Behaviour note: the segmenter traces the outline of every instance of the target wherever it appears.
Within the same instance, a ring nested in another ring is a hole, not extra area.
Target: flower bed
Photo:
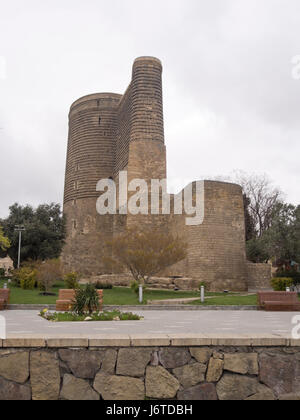
[[[76,322],[115,321],[138,321],[144,318],[136,314],[130,313],[126,313],[118,311],[106,311],[89,315],[79,315],[75,313],[68,312],[64,313],[51,312],[46,309],[40,312],[41,317],[51,322]]]

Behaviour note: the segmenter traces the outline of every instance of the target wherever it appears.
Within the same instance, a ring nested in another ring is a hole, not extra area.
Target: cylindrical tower
[[[204,220],[202,224],[194,226],[186,226],[186,214],[172,216],[172,231],[184,239],[188,245],[188,256],[186,260],[168,270],[168,275],[180,276],[193,278],[199,282],[205,282],[212,291],[222,291],[226,290],[237,291],[247,291],[245,232],[244,207],[242,188],[238,185],[229,183],[212,181],[204,181]]]
[[[67,270],[74,270],[84,274],[101,274],[101,255],[104,243],[112,231],[112,216],[99,216],[96,211],[96,201],[99,194],[96,190],[97,183],[100,179],[112,177],[114,171],[116,114],[121,95],[106,93],[87,95],[78,100],[72,105],[69,116],[69,132],[67,158],[65,181],[64,210],[67,220],[67,239],[63,254],[63,261]]]
[[[152,57],[141,57],[136,59],[133,65],[132,78],[132,102],[131,125],[131,141],[144,140],[155,140],[164,143],[164,130],[163,109],[162,86],[162,65],[159,59]]]
[[[133,65],[131,89],[132,100],[131,119],[131,130],[129,150],[128,175],[128,180],[138,179],[142,179],[146,181],[148,185],[149,197],[149,216],[133,216],[129,214],[127,218],[127,226],[140,225],[147,225],[158,226],[162,229],[167,227],[165,221],[165,217],[161,215],[151,215],[150,209],[151,179],[157,179],[161,180],[166,179],[166,148],[164,142],[164,133],[162,87],[162,64],[157,58],[151,57],[141,57],[136,59]]]

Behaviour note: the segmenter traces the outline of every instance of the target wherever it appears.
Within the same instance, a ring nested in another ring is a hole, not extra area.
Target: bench
[[[300,311],[300,303],[298,297],[298,293],[294,292],[258,292],[258,306],[260,310],[271,311],[280,311],[285,312],[283,311],[289,312]]]
[[[72,310],[72,307],[75,299],[75,295],[76,291],[73,289],[60,289],[59,292],[59,298],[56,302],[56,311],[63,312],[67,312]],[[101,311],[102,310],[103,302],[103,290],[98,290],[99,300],[99,306],[100,304],[99,310]]]
[[[10,289],[0,289],[0,311],[3,310],[5,310],[9,304],[10,294]]]

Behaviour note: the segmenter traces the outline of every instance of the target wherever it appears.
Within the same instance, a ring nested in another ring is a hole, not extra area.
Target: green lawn
[[[215,305],[217,306],[244,305],[256,305],[257,303],[257,297],[256,295],[244,296],[228,296],[223,294],[222,296],[218,296],[213,298],[207,299],[206,300],[204,304],[202,304],[200,300],[192,303],[190,304],[197,305],[211,306]]]
[[[54,296],[41,296],[39,290],[23,290],[19,288],[11,287],[11,293],[10,304],[54,304],[58,298],[58,290],[65,287],[63,282],[55,286],[52,291],[57,294]],[[116,287],[111,290],[104,290],[104,305],[134,305],[138,304],[138,299],[131,289],[127,288]],[[194,292],[179,292],[171,291],[149,290],[144,295],[146,300],[160,300],[178,298],[189,298],[198,297],[200,293]],[[4,281],[0,280],[0,288],[3,287]]]
[[[10,304],[41,304],[43,305],[54,304],[58,298],[58,290],[65,287],[62,281],[54,287],[52,291],[57,295],[55,296],[41,296],[39,290],[26,291],[19,288],[11,288],[11,295]],[[207,293],[206,296],[211,298],[208,298],[203,305],[209,306],[216,305],[256,305],[257,298],[256,295],[246,296],[234,295],[224,295],[224,293]],[[104,290],[104,305],[138,305],[138,299],[130,288],[115,287],[111,290]],[[200,297],[199,296],[199,292],[173,291],[149,290],[144,293],[145,300],[162,300]],[[200,300],[189,303],[192,305],[202,305]],[[0,279],[0,288],[3,287],[4,281]]]

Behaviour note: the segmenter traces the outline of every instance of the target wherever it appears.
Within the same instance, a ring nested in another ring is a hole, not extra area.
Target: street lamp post
[[[21,256],[21,250],[22,236],[22,232],[26,231],[24,226],[16,225],[15,227],[15,231],[18,232],[19,232],[19,239],[18,256],[18,269],[20,268]]]

